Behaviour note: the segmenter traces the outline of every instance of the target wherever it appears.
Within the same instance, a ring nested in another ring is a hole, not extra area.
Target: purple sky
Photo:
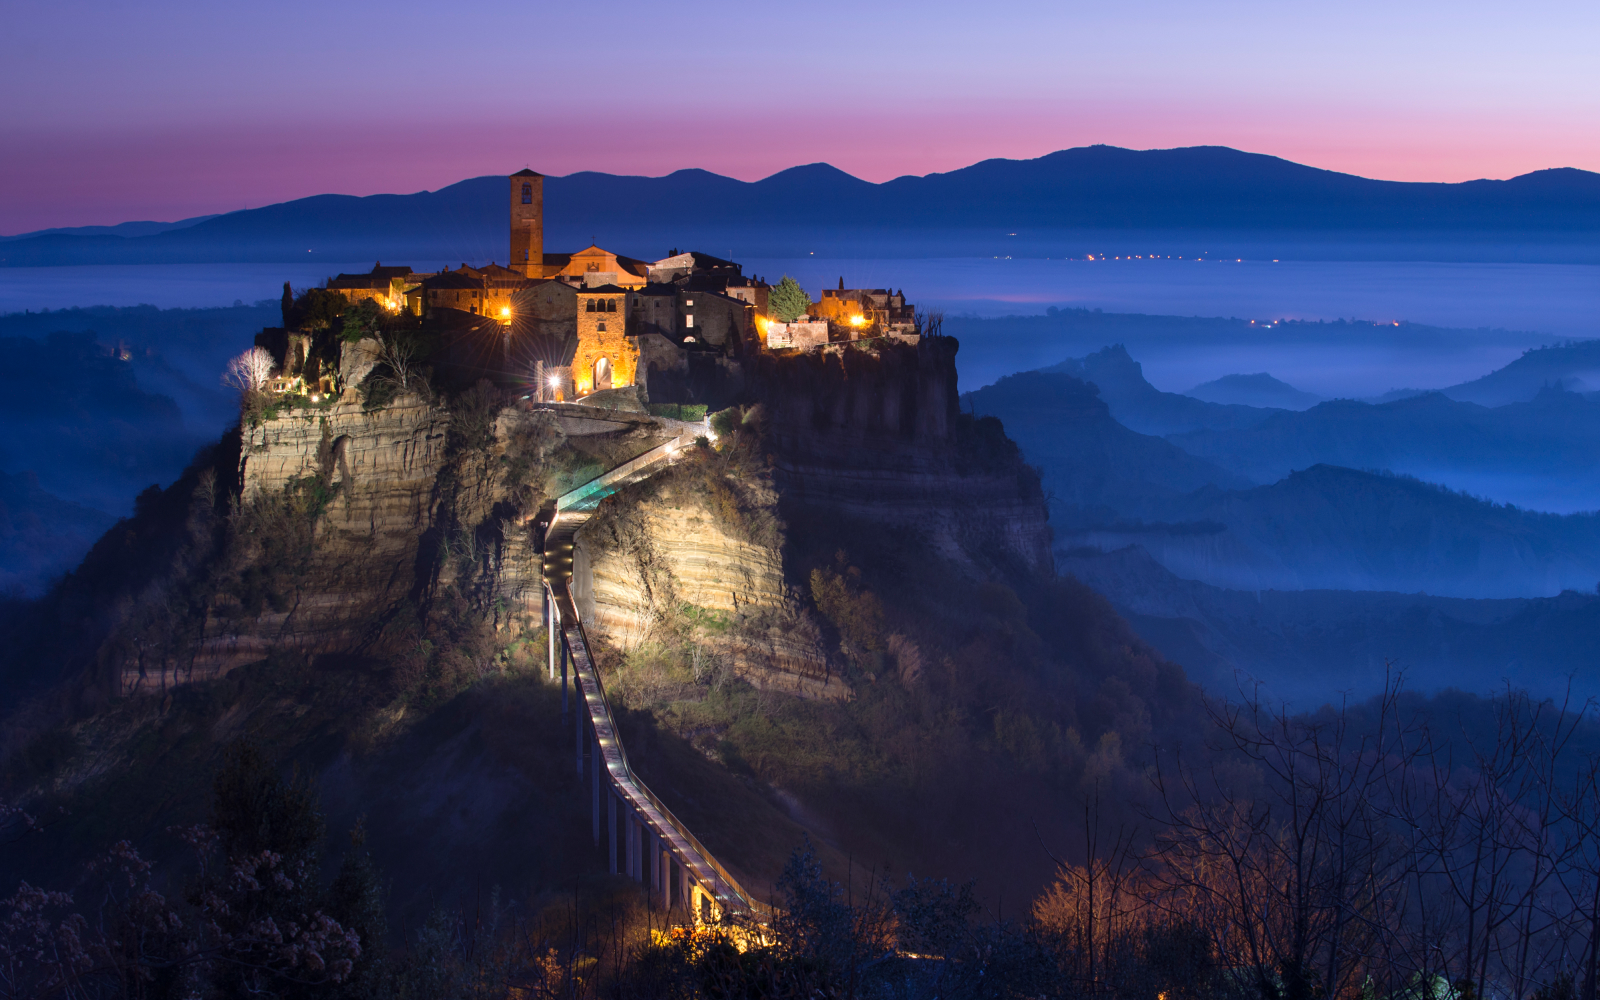
[[[8,6],[0,41],[0,233],[229,211],[322,192],[408,192],[528,166],[553,175],[584,169],[657,175],[692,165],[751,180],[795,164],[824,160],[872,181],[1099,142],[1141,148],[1218,143],[1369,176],[1416,181],[1503,177],[1549,166],[1600,169],[1600,5],[1590,0],[1403,0],[1148,2],[886,2],[511,4],[149,2],[57,0]]]

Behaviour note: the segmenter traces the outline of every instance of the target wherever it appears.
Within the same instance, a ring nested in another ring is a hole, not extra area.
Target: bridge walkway
[[[677,865],[683,877],[675,894],[668,886],[667,869],[658,856],[646,859],[643,837],[626,837],[630,874],[642,879],[648,869],[656,891],[668,899],[679,896],[697,919],[728,914],[764,923],[772,914],[771,907],[752,897],[632,770],[616,726],[572,592],[573,552],[576,532],[589,521],[604,498],[673,464],[693,439],[687,431],[672,440],[559,497],[545,515],[543,535],[544,571],[553,609],[559,617],[558,630],[573,667],[576,693],[581,694],[580,726],[587,720],[591,736],[587,746],[602,765],[608,788]],[[600,835],[599,771],[593,771],[595,835]],[[615,866],[615,814],[610,819]]]

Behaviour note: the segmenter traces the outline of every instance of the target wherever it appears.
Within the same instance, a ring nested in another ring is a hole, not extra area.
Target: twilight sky
[[[869,180],[951,169],[989,157],[1030,157],[1091,142],[1146,148],[1216,143],[1379,178],[1456,181],[1565,165],[1600,170],[1600,5],[1591,0],[1238,0],[1141,2],[889,0],[742,2],[463,5],[428,3],[55,0],[8,6],[0,39],[0,233],[230,211],[318,193],[410,192],[529,166],[551,175],[586,169],[657,175],[692,166],[751,180],[795,164],[826,161]]]

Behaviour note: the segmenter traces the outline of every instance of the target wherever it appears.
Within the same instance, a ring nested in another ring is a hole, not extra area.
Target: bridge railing
[[[776,912],[774,907],[755,898],[739,882],[671,811],[633,771],[619,732],[616,745],[623,769],[633,784],[652,804],[675,830],[722,879],[740,903],[761,919],[770,919]],[[612,730],[616,732],[615,718],[599,672],[591,654],[587,656],[600,702],[611,722]],[[587,654],[591,647],[583,623],[579,621],[576,627]]]
[[[557,512],[572,509],[591,509],[603,499],[611,485],[651,465],[670,458],[684,446],[684,435],[680,434],[668,441],[643,453],[558,497],[555,503]]]

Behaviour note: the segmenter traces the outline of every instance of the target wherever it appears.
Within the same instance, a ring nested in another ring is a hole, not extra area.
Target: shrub
[[[647,409],[650,415],[689,422],[695,422],[705,419],[708,407],[704,404],[686,404],[669,403],[665,404],[648,404]]]
[[[860,586],[860,570],[846,564],[843,551],[836,555],[836,562],[841,572],[825,567],[814,568],[810,576],[812,598],[818,609],[836,628],[845,644],[858,650],[874,653],[883,651],[884,609],[881,601],[874,593]]]

